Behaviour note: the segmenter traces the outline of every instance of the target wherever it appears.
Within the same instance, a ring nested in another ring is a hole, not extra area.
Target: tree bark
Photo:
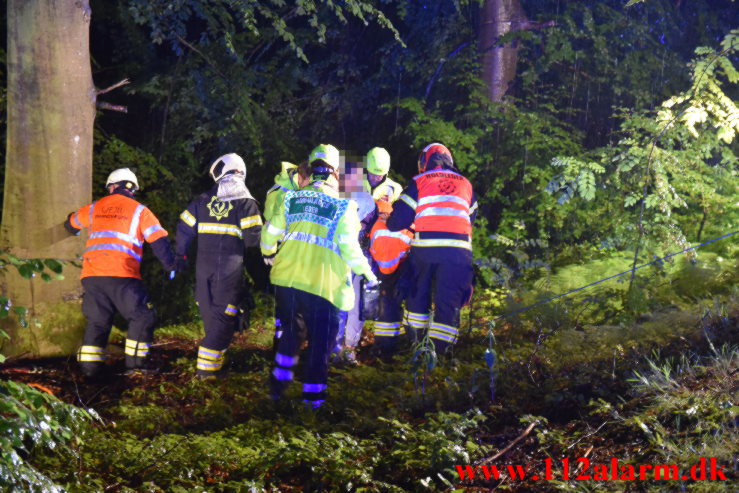
[[[518,49],[515,43],[507,43],[503,45],[494,46],[503,35],[518,30],[529,22],[518,0],[486,0],[482,8],[480,26],[479,43],[482,53],[483,79],[488,87],[488,95],[491,101],[501,102],[516,74],[517,53]]]
[[[21,258],[51,258],[75,260],[84,247],[83,238],[69,236],[62,226],[67,214],[91,200],[93,129],[95,113],[96,94],[92,78],[89,51],[90,6],[88,0],[7,0],[8,31],[7,142],[4,201],[0,237],[3,249]],[[71,308],[63,302],[79,298],[79,270],[67,264],[64,269],[65,280],[45,282],[38,278],[24,280],[12,269],[5,272],[2,289],[15,305],[29,308],[30,323],[28,328],[5,324],[11,334],[11,341],[1,349],[6,354],[30,354],[40,356],[70,353],[79,342],[83,320],[78,306]]]

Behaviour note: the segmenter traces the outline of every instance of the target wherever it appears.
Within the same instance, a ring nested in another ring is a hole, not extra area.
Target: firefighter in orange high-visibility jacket
[[[379,278],[380,282],[379,313],[375,324],[374,343],[381,356],[386,357],[392,355],[396,350],[399,336],[403,334],[402,319],[402,300],[396,288],[398,280],[408,270],[401,267],[409,252],[413,234],[408,228],[401,231],[393,232],[387,229],[386,221],[392,210],[392,206],[387,200],[381,200],[377,202],[379,216],[370,233],[370,253],[380,272]]]
[[[470,183],[455,167],[450,151],[443,144],[433,143],[423,149],[418,160],[418,174],[404,190],[399,199],[393,205],[393,211],[387,222],[389,231],[399,231],[413,226],[415,233],[409,256],[414,282],[407,299],[406,308],[410,333],[427,330],[437,352],[443,354],[457,340],[460,311],[471,295],[473,275],[471,233],[478,206],[475,194]],[[433,320],[430,324],[432,300],[435,307]]]
[[[198,378],[216,377],[222,375],[225,353],[239,324],[240,308],[245,296],[244,270],[243,265],[246,248],[258,246],[261,232],[262,220],[258,206],[245,184],[246,168],[243,159],[236,154],[230,153],[218,158],[210,167],[210,175],[215,182],[213,187],[193,200],[181,214],[177,229],[176,244],[177,262],[180,270],[185,269],[188,247],[197,237],[196,280],[195,296],[205,328],[205,336],[198,349],[196,374]]]
[[[140,372],[148,370],[146,365],[152,340],[156,317],[154,309],[140,275],[140,268],[144,241],[148,242],[167,272],[174,273],[175,265],[174,254],[167,239],[167,231],[163,229],[155,215],[145,206],[132,198],[139,187],[135,174],[127,168],[114,170],[107,178],[106,185],[109,195],[82,207],[68,216],[64,226],[71,234],[79,235],[82,228],[88,228],[89,234],[82,262],[81,280],[84,291],[82,310],[88,321],[82,345],[78,352],[78,362],[83,373],[89,377],[97,376],[103,368],[106,357],[105,351],[116,310],[129,322],[125,344],[125,365],[128,373]]]

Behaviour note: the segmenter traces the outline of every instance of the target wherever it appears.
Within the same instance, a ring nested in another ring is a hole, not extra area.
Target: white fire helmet
[[[138,190],[139,186],[136,175],[128,168],[120,168],[110,173],[106,181],[106,189],[109,185],[121,182],[128,182],[134,185],[134,190]]]
[[[239,172],[245,176],[246,176],[246,168],[244,160],[238,155],[234,153],[229,153],[220,157],[214,161],[210,168],[210,175],[215,182],[217,182],[224,176],[231,171]]]

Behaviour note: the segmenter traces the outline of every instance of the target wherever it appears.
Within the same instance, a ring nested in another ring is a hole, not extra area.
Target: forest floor
[[[631,325],[567,326],[552,329],[519,320],[494,326],[494,340],[484,308],[463,314],[463,334],[452,357],[440,359],[431,370],[427,355],[409,346],[390,364],[372,357],[368,338],[359,352],[360,365],[331,368],[328,402],[316,412],[302,406],[297,383],[277,405],[267,398],[267,377],[272,361],[269,310],[265,305],[247,333],[237,334],[227,356],[228,378],[202,381],[193,377],[201,326],[172,326],[157,330],[152,355],[159,374],[129,377],[123,374],[123,333],[114,329],[105,376],[94,380],[83,379],[73,358],[9,361],[0,368],[0,377],[28,384],[81,408],[94,409],[99,418],[79,431],[79,440],[69,450],[39,450],[29,458],[37,468],[70,491],[487,491],[491,488],[516,491],[590,490],[629,491],[730,491],[739,484],[739,304],[733,295],[685,309],[669,307],[640,318]],[[640,465],[675,464],[680,474],[672,480],[656,480],[650,469],[640,481]],[[706,480],[690,478],[690,466],[700,463],[706,457]],[[711,457],[725,467],[711,480]],[[612,477],[612,460],[618,460],[617,480]],[[497,357],[491,369],[491,352]]]

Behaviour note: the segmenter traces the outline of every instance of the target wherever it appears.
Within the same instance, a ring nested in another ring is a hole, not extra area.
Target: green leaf
[[[63,268],[62,264],[58,261],[54,259],[46,259],[45,258],[44,263],[52,272],[59,274],[61,273]]]
[[[28,264],[23,264],[18,267],[18,271],[21,276],[26,279],[30,279],[34,276],[34,271],[32,266]]]

